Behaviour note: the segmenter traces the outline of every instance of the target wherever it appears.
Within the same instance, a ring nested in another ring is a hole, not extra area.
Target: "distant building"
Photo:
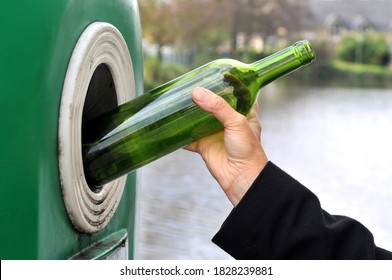
[[[392,1],[388,0],[374,0],[370,1],[366,0],[338,0],[334,1],[318,0],[309,0],[309,6],[313,15],[313,19],[311,23],[313,27],[324,28],[329,28],[331,32],[335,35],[343,30],[367,30],[372,29],[377,31],[392,32],[392,22],[391,17],[392,5]]]
[[[331,14],[326,17],[325,26],[330,32],[331,35],[337,35],[341,34],[341,32],[348,29],[350,27],[349,26],[345,20],[339,15],[335,14]]]

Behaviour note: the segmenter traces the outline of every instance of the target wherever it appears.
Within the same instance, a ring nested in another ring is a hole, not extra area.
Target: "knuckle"
[[[246,117],[238,113],[238,114],[235,115],[232,120],[232,123],[237,126],[242,127],[246,125],[248,125],[248,121]]]
[[[256,125],[257,130],[261,132],[263,128],[260,122],[257,122]]]
[[[224,108],[226,104],[226,101],[222,98],[219,96],[215,96],[213,102],[213,107],[217,109],[218,110],[220,110]]]

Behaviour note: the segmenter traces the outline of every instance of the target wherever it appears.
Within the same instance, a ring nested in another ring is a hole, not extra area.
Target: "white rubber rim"
[[[76,229],[85,233],[94,233],[105,227],[112,217],[120,201],[125,186],[126,176],[104,185],[98,194],[91,191],[85,179],[83,168],[81,146],[81,132],[83,108],[89,84],[95,70],[101,64],[105,64],[111,72],[115,86],[118,103],[121,104],[133,98],[135,94],[134,77],[132,63],[126,43],[120,32],[111,24],[100,22],[95,22],[88,26],[81,35],[72,54],[67,71],[62,94],[59,119],[58,145],[59,149],[59,170],[63,197],[69,217]]]

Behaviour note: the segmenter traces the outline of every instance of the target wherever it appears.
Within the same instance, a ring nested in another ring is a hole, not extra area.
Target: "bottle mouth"
[[[298,57],[301,61],[304,64],[308,64],[315,60],[315,54],[312,47],[308,41],[306,40],[302,40],[295,43],[294,44],[295,49]]]

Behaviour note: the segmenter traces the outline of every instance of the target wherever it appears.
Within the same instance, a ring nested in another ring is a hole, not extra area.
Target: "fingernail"
[[[198,87],[193,90],[193,98],[197,100],[199,102],[204,102],[206,99],[208,95],[208,94],[205,89],[201,88],[202,87]]]

